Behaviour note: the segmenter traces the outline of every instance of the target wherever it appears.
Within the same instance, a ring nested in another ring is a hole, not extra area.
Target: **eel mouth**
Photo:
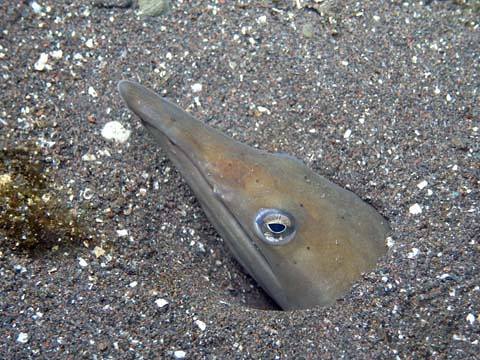
[[[215,190],[216,186],[206,174],[199,162],[195,157],[195,152],[190,151],[194,146],[186,142],[186,137],[179,138],[183,126],[193,124],[195,129],[200,132],[212,130],[167,100],[160,97],[145,87],[130,81],[123,80],[118,83],[118,91],[130,110],[140,118],[142,123],[164,150],[192,189],[206,214],[224,240],[235,257],[244,268],[259,284],[267,293],[281,305],[283,296],[282,287],[269,262],[242,223],[237,219],[232,211],[222,200]],[[218,133],[224,142],[225,135]],[[216,137],[209,136],[214,141]]]

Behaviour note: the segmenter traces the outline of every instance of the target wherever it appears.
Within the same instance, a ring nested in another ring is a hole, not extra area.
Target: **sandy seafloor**
[[[3,149],[36,143],[56,190],[52,194],[80,217],[90,237],[64,246],[27,252],[10,245],[3,233],[0,257],[0,359],[42,358],[46,359],[229,358],[415,359],[424,358],[472,359],[480,352],[479,199],[479,15],[476,1],[339,1],[323,15],[312,9],[298,9],[294,1],[178,1],[167,15],[154,18],[139,17],[136,8],[119,6],[126,1],[41,1],[39,14],[25,1],[0,2],[0,141]],[[308,166],[369,202],[390,221],[392,232],[388,252],[372,273],[365,274],[345,297],[330,307],[291,312],[277,311],[227,251],[226,245],[209,223],[188,186],[120,100],[115,86],[120,79],[131,79],[157,90],[199,118],[238,140],[272,152],[286,152],[303,160]],[[116,119],[132,132],[124,144],[105,139],[100,133],[105,124]],[[43,70],[34,69],[42,53],[50,54]],[[316,5],[302,0],[301,5]]]

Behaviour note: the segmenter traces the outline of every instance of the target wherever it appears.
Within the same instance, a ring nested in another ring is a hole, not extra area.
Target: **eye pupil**
[[[269,245],[282,245],[287,243],[294,239],[296,232],[295,220],[293,216],[284,210],[278,209],[266,209],[264,208],[259,210],[255,218],[254,224],[256,233],[261,240]]]
[[[268,228],[274,233],[281,233],[285,231],[286,230],[286,226],[284,224],[276,223],[269,223],[271,224],[267,224]]]

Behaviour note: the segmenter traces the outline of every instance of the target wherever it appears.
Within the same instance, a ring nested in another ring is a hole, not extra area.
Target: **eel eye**
[[[294,219],[292,215],[285,211],[277,209],[261,209],[257,214],[255,218],[255,229],[257,234],[261,240],[270,245],[280,245],[288,243],[295,237],[296,231]]]

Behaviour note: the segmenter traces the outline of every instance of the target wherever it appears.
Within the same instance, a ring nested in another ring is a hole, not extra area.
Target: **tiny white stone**
[[[102,135],[105,139],[110,140],[114,140],[118,142],[123,143],[128,140],[128,139],[130,135],[130,130],[125,129],[121,123],[117,121],[113,121],[106,123],[101,132]]]
[[[177,359],[184,359],[186,356],[186,352],[182,350],[178,350],[174,351],[174,358]]]
[[[474,324],[475,320],[475,316],[471,313],[469,313],[466,318],[467,321],[472,325]]]
[[[0,176],[0,188],[5,185],[9,185],[7,184],[11,183],[12,179],[10,174],[3,174],[1,175]]]
[[[46,69],[48,70],[49,66],[47,64],[49,56],[47,53],[41,53],[39,58],[35,64],[34,65],[34,69],[38,71],[42,71]]]
[[[22,343],[23,343],[23,344],[28,342],[29,337],[28,333],[26,333],[20,332],[17,337],[17,342]]]
[[[82,155],[82,160],[85,161],[94,161],[96,160],[96,156],[93,154],[87,154],[89,153]]]
[[[318,130],[311,128],[313,129],[309,129],[308,132],[312,134],[316,133],[317,131]]]
[[[30,5],[32,9],[35,12],[33,13],[39,14],[41,13],[43,9],[42,10],[42,6],[35,1],[33,1]]]
[[[446,99],[449,103],[452,99],[452,98],[450,94],[448,94],[446,95]]]
[[[118,231],[117,229],[117,234],[119,237],[123,237],[128,236],[128,230],[126,229],[119,229]]]
[[[206,329],[206,325],[203,321],[199,320],[195,320],[195,323],[201,331],[204,331]]]
[[[93,97],[97,97],[98,95],[98,94],[95,89],[91,86],[88,89],[88,94]]]
[[[63,56],[63,51],[61,50],[53,50],[55,51],[51,51],[50,54],[52,57],[53,58],[57,60],[61,59]]]
[[[376,15],[373,16],[374,21],[378,21],[377,22],[380,20],[380,16]]]
[[[88,264],[83,258],[79,257],[78,260],[78,262],[81,267],[85,267],[89,265]]]
[[[261,113],[271,114],[270,110],[268,108],[261,106],[257,106],[257,110]]]
[[[440,94],[441,91],[440,90],[438,87],[435,87],[434,92],[436,95]]]
[[[452,170],[455,171],[459,170],[458,169],[458,164],[457,166],[456,164],[452,166]]]
[[[266,24],[267,22],[267,17],[264,15],[263,15],[261,16],[257,19],[257,22],[260,24]]]
[[[422,209],[420,205],[416,203],[412,205],[411,205],[409,209],[409,213],[413,215],[417,215],[422,213]]]
[[[43,313],[42,313],[38,311],[31,317],[35,320],[41,319],[43,317]]]
[[[391,248],[392,247],[395,245],[395,242],[392,237],[387,237],[386,239],[387,247]]]
[[[417,187],[421,190],[425,188],[428,184],[429,183],[425,180],[423,180],[417,184]]]
[[[415,258],[420,252],[421,251],[417,248],[412,248],[412,249],[407,255],[408,258],[411,259]]]
[[[88,48],[93,48],[94,46],[94,44],[93,39],[88,39],[85,44]]]
[[[351,135],[352,131],[351,129],[347,129],[344,134],[344,136],[343,134],[344,139],[348,139]]]
[[[202,84],[198,83],[196,83],[191,86],[192,91],[195,93],[202,91]]]
[[[168,305],[169,304],[167,300],[160,298],[156,300],[155,301],[156,305],[160,308],[162,308]]]
[[[418,59],[417,58],[416,56],[413,56],[411,60],[412,60],[412,63],[416,64]]]
[[[76,53],[73,55],[73,59],[76,60],[84,60],[84,58],[82,54],[80,53]]]
[[[430,196],[434,193],[433,192],[431,189],[427,189],[427,195]]]
[[[98,246],[94,246],[96,247],[93,250],[93,252],[97,259],[98,258],[102,256],[105,255],[105,250],[102,248]]]
[[[93,198],[94,194],[94,192],[89,188],[85,188],[82,192],[82,196],[85,200],[89,200]]]
[[[345,61],[341,61],[341,64],[344,66],[348,66],[349,62],[348,64],[348,61],[344,60]]]
[[[138,282],[136,281],[134,281],[130,283],[129,286],[129,287],[133,288],[137,286],[138,284]]]

